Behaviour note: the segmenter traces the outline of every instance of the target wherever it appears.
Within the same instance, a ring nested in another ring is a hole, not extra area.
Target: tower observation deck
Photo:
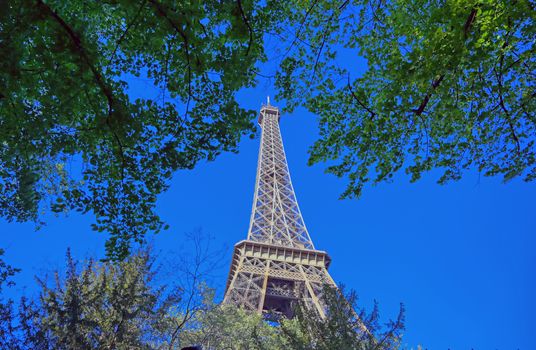
[[[316,250],[310,237],[301,214],[291,180],[279,126],[280,112],[278,108],[271,105],[269,100],[262,106],[258,120],[262,130],[259,152],[254,199],[247,239],[239,242],[235,245],[224,299],[224,303],[233,303],[244,308],[277,317],[284,316],[293,317],[292,306],[296,301],[303,300],[309,306],[316,309],[321,316],[325,316],[322,298],[323,289],[325,284],[336,286],[327,270],[331,260],[325,251]]]

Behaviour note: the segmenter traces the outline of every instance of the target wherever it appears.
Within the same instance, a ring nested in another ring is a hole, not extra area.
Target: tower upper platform
[[[258,120],[259,125],[262,127],[263,125],[263,120],[266,114],[272,114],[277,116],[277,121],[279,121],[280,117],[280,113],[279,108],[270,104],[270,100],[268,96],[267,98],[267,102],[265,105],[263,102],[260,112]]]

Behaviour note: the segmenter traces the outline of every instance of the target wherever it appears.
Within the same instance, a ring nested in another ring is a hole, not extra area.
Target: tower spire
[[[335,285],[327,270],[330,260],[326,252],[315,249],[303,220],[292,185],[279,126],[280,113],[278,108],[270,105],[269,96],[266,104],[260,110],[259,121],[262,131],[257,170],[254,199],[247,239],[236,244],[227,284],[224,302],[234,303],[247,309],[272,315],[292,317],[292,304],[301,298],[309,305],[317,310],[320,315],[325,316],[322,301],[323,284]]]

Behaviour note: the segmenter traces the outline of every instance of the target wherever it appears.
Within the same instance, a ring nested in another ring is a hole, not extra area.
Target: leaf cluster
[[[234,97],[238,89],[255,85],[254,66],[265,59],[260,39],[263,29],[271,20],[263,11],[263,5],[249,0],[233,2],[209,1],[178,2],[169,0],[49,1],[18,1],[7,2],[0,13],[0,182],[0,215],[9,220],[42,222],[43,215],[49,210],[55,213],[65,213],[73,210],[92,213],[96,219],[92,229],[110,234],[106,247],[110,259],[123,259],[128,255],[132,242],[142,243],[146,232],[157,232],[165,226],[154,210],[157,195],[166,189],[174,172],[180,169],[192,169],[200,160],[212,160],[223,151],[235,151],[240,137],[255,132],[253,121],[256,112],[240,107]],[[135,79],[148,85],[147,91],[135,92],[131,84]]]
[[[536,179],[535,44],[534,4],[529,1],[402,0],[390,1],[377,0],[331,1],[314,0],[310,1],[295,1],[289,8],[292,13],[288,25],[294,39],[283,60],[275,82],[280,90],[279,97],[287,101],[289,111],[301,105],[319,116],[320,137],[311,149],[309,163],[328,162],[327,172],[348,179],[348,187],[341,197],[359,197],[365,184],[389,181],[398,170],[404,169],[415,182],[425,172],[435,169],[442,171],[438,183],[460,179],[464,170],[474,169],[486,176],[502,175],[505,181],[520,176],[527,182]],[[362,72],[353,64],[358,56],[366,59],[366,69]]]
[[[320,318],[315,310],[302,302],[297,305],[295,317],[289,320],[284,320],[281,324],[281,333],[291,349],[298,350],[328,350],[332,349],[365,350],[388,350],[397,349],[401,346],[402,336],[405,329],[405,310],[402,304],[396,320],[388,322],[384,325],[380,323],[380,318],[378,305],[375,301],[374,308],[368,313],[364,309],[357,307],[357,297],[355,292],[344,294],[344,288],[338,289],[325,285],[322,299],[326,312],[326,318]]]

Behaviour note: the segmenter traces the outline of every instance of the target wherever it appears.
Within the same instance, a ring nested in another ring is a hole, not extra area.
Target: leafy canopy
[[[191,169],[202,159],[212,160],[223,151],[235,151],[241,135],[254,133],[254,112],[240,107],[235,99],[236,90],[254,85],[254,66],[265,59],[259,30],[269,23],[260,4],[249,0],[233,2],[209,1],[129,0],[81,1],[40,0],[30,1],[14,0],[5,4],[0,14],[0,182],[0,215],[12,221],[38,221],[49,208],[56,213],[71,211],[92,212],[96,218],[93,229],[111,234],[106,246],[109,258],[122,259],[128,254],[132,241],[141,242],[146,231],[157,232],[165,226],[154,211],[157,194],[166,189],[173,172],[178,169]],[[143,79],[151,87],[135,100],[127,82],[138,78]]]
[[[529,182],[536,178],[535,53],[535,5],[529,1],[463,0],[399,0],[391,1],[375,0],[333,1],[293,1],[288,7],[291,45],[287,49],[277,76],[280,98],[287,100],[289,111],[301,105],[320,117],[320,138],[311,149],[309,163],[328,162],[327,172],[349,179],[349,185],[341,197],[359,197],[365,183],[387,181],[403,167],[415,182],[424,172],[436,168],[442,171],[439,183],[460,179],[465,169],[475,169],[487,176],[502,175],[505,181],[518,176]],[[351,64],[358,55],[367,60],[367,70],[360,75]],[[343,55],[350,55],[350,65],[344,67]]]
[[[359,197],[365,184],[387,181],[403,167],[415,182],[425,171],[441,169],[440,183],[460,179],[465,169],[475,169],[487,176],[500,175],[506,180],[519,176],[528,181],[536,179],[535,110],[534,6],[530,1],[456,0],[380,0],[238,1],[109,0],[101,1],[17,0],[8,2],[0,16],[0,215],[10,220],[40,222],[48,209],[58,213],[74,210],[95,215],[94,230],[110,233],[106,251],[110,259],[126,258],[133,242],[143,243],[146,231],[156,232],[166,227],[155,212],[156,196],[166,189],[175,170],[192,168],[201,160],[212,160],[223,151],[235,151],[241,135],[254,133],[254,111],[242,109],[234,97],[239,89],[255,86],[259,65],[267,60],[264,50],[266,37],[275,36],[283,59],[277,64],[276,85],[289,110],[302,106],[319,115],[320,137],[311,149],[309,163],[328,162],[327,171],[350,181],[342,197]],[[368,67],[364,73],[344,64],[344,55],[365,57]],[[134,79],[143,79],[150,88],[140,93],[127,84]]]

